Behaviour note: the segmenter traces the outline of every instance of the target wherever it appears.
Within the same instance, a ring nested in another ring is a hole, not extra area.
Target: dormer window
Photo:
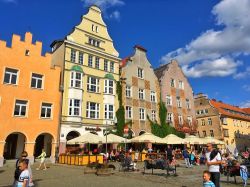
[[[89,44],[96,47],[100,47],[100,41],[97,40],[92,38],[89,38]]]
[[[30,56],[30,50],[25,50],[25,56]]]

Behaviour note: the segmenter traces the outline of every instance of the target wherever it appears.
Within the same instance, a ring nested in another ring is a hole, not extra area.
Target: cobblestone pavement
[[[74,187],[78,186],[97,187],[101,186],[102,187],[110,186],[119,187],[131,186],[142,187],[160,186],[169,187],[202,187],[202,171],[206,169],[206,166],[194,166],[194,168],[185,168],[182,162],[177,169],[178,177],[170,176],[166,177],[165,172],[161,170],[155,170],[155,174],[151,176],[150,171],[147,171],[148,174],[142,175],[142,163],[138,163],[138,168],[141,170],[137,172],[118,172],[117,168],[114,175],[110,176],[97,176],[94,174],[83,174],[83,167],[79,166],[57,165],[49,165],[49,167],[46,171],[42,170],[38,171],[35,170],[37,164],[32,166],[33,175],[33,179],[36,186],[47,187],[54,187],[58,186],[63,187]],[[0,187],[6,187],[11,185],[13,181],[14,164],[9,164],[0,169]],[[226,177],[222,176],[222,180],[221,186],[224,187],[228,186],[231,187],[238,187],[242,186],[241,180],[238,176],[237,180],[237,184],[232,183],[226,183]],[[118,168],[118,163],[113,164]],[[230,180],[233,181],[232,177]]]

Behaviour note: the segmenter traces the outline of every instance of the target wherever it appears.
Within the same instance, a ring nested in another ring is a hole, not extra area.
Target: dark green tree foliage
[[[122,136],[123,136],[123,131],[125,123],[125,110],[123,105],[122,104],[122,86],[120,81],[117,81],[116,91],[118,96],[119,106],[118,110],[116,111],[117,123],[117,135]]]
[[[147,114],[147,118],[150,122],[151,126],[151,130],[152,134],[153,134],[159,137],[163,138],[169,134],[174,134],[180,137],[184,138],[185,136],[185,134],[181,132],[179,132],[173,127],[166,123],[167,110],[164,103],[160,99],[159,108],[159,114],[160,124],[157,123],[157,121],[152,121],[148,115]]]

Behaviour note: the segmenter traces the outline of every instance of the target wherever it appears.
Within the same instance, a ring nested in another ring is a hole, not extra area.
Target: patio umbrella
[[[206,144],[206,142],[201,138],[191,135],[189,136],[184,139],[184,143],[187,144]]]
[[[72,139],[68,141],[67,140],[67,144],[71,144],[69,145],[76,144],[80,144],[85,143],[96,144],[105,143],[105,141],[106,141],[104,137],[101,137],[92,133],[89,132],[85,134],[76,138]]]
[[[167,144],[183,144],[184,143],[184,139],[181,138],[173,134],[171,134],[167,135],[164,139],[163,137],[163,141]]]
[[[205,137],[204,140],[204,142],[208,143],[217,144],[226,144],[224,142],[214,138],[215,137]]]
[[[130,140],[124,138],[113,134],[108,134],[107,137],[107,142],[110,143],[126,143],[124,142],[129,143],[130,143]],[[105,136],[104,139],[106,138]]]
[[[150,133],[145,133],[141,135],[134,138],[130,140],[133,143],[151,143],[160,144],[164,144],[164,143],[163,139],[154,135]]]

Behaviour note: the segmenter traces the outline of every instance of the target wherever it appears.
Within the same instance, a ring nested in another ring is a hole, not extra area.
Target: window
[[[89,44],[96,47],[100,47],[100,41],[97,40],[92,38],[89,38]]]
[[[145,109],[143,108],[139,108],[139,119],[141,120],[145,120]]]
[[[139,74],[137,74],[139,78],[143,78],[142,79],[144,78],[144,74],[143,69],[139,68],[138,67],[138,72],[137,73]]]
[[[179,124],[182,125],[183,123],[183,119],[182,115],[178,115]]]
[[[205,126],[205,120],[203,118],[201,121],[201,125],[204,126]]]
[[[139,89],[139,99],[144,100],[144,89]]]
[[[22,100],[16,100],[14,112],[14,116],[26,116],[27,106],[28,101]]]
[[[82,73],[78,72],[74,72],[76,71],[72,72],[71,71],[71,75],[70,86],[76,88],[82,88]]]
[[[184,89],[184,83],[181,81],[179,81],[179,89]]]
[[[34,73],[32,73],[31,84],[31,88],[33,88],[42,89],[42,85],[43,75],[38,74]]]
[[[126,97],[132,97],[132,90],[131,86],[126,86]]]
[[[52,108],[52,104],[48,103],[42,103],[41,112],[41,113],[40,117],[43,118],[51,118]]]
[[[78,57],[79,64],[83,65],[83,53],[81,52],[79,52],[79,59]]]
[[[99,79],[92,77],[88,77],[87,87],[87,91],[92,92],[98,93],[99,91]]]
[[[98,69],[99,69],[99,59],[100,61],[99,57],[95,57],[95,68]]]
[[[212,125],[212,119],[210,118],[208,118],[208,125]]]
[[[110,72],[114,72],[114,62],[110,62]]]
[[[172,105],[172,97],[169,95],[167,95],[166,98],[166,103],[168,106]]]
[[[81,106],[80,108],[81,104],[80,106],[80,100],[78,99],[70,99],[69,102],[69,116],[80,116],[80,112]]]
[[[198,111],[197,109],[196,114],[199,115],[200,113],[199,109]]]
[[[94,31],[94,24],[92,24],[92,31]]]
[[[154,91],[151,91],[150,98],[151,98],[151,102],[156,102],[156,95]]]
[[[110,80],[105,80],[105,88],[104,93],[109,94],[113,94],[114,86],[114,81]]]
[[[30,56],[30,50],[25,50],[25,56]]]
[[[89,67],[93,67],[93,57],[94,56],[90,55],[88,57],[88,65]]]
[[[106,60],[104,60],[104,71],[106,71],[107,73],[108,69],[108,61]]]
[[[204,137],[208,136],[206,135],[206,131],[202,131],[203,133],[203,137]]]
[[[99,30],[98,26],[96,26],[96,27],[96,31],[98,34]]]
[[[175,80],[173,79],[171,79],[171,87],[175,87]]]
[[[181,101],[180,97],[177,97],[177,107],[180,108],[182,107]]]
[[[224,135],[224,137],[229,137],[229,134],[228,129],[223,129]]]
[[[190,106],[190,100],[188,99],[186,99],[186,105],[187,109],[188,109],[192,108]]]
[[[4,79],[4,83],[9,84],[17,84],[17,82],[18,70],[9,68],[6,68],[5,71]]]
[[[152,121],[156,121],[156,111],[154,110],[152,110],[151,115],[151,119]]]
[[[126,117],[127,119],[131,119],[132,117],[132,107],[128,106],[126,106]]]
[[[98,119],[99,117],[99,105],[101,104],[92,102],[87,102],[87,106],[86,115],[87,118]]]
[[[191,126],[192,126],[192,117],[190,116],[187,117],[188,125]]]
[[[173,122],[173,113],[167,113],[167,121],[169,122]]]
[[[71,49],[71,54],[70,61],[74,63],[76,62],[76,50]]]
[[[105,104],[105,119],[114,119],[114,106],[113,105]]]
[[[214,133],[213,130],[210,130],[210,136],[213,137],[214,137]]]
[[[208,112],[208,109],[205,109],[205,114],[209,113]]]

